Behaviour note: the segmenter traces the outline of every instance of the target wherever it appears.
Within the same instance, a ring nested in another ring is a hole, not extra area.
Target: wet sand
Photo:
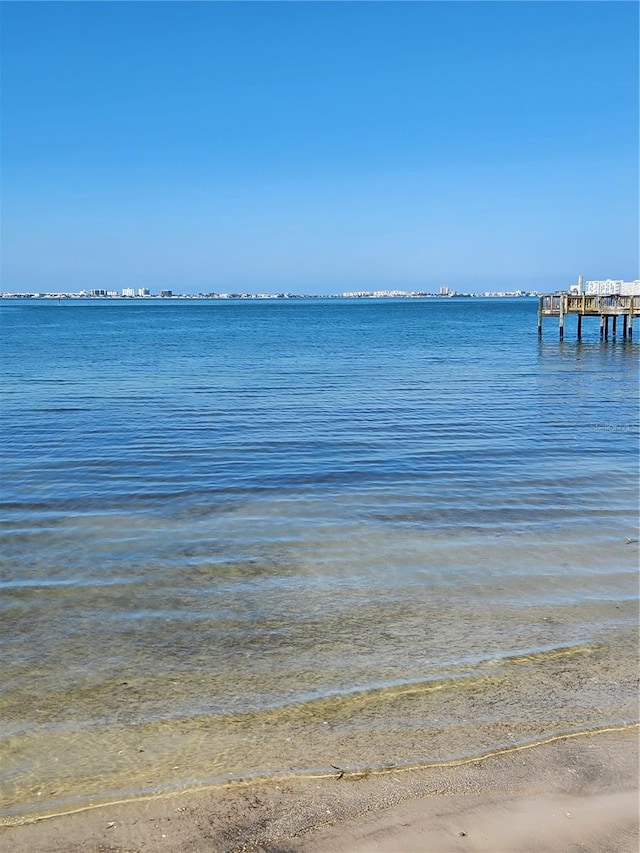
[[[638,847],[638,726],[556,739],[541,744],[507,750],[497,755],[473,758],[462,763],[382,773],[351,773],[338,770],[332,776],[278,779],[265,782],[186,791],[150,799],[116,803],[0,829],[0,846],[15,853],[62,851],[73,853],[141,853],[155,850],[170,853],[286,853],[370,853],[481,851],[496,853],[540,853],[575,850],[597,853],[635,853]]]

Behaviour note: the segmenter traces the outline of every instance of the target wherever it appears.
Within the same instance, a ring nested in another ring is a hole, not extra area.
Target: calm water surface
[[[3,820],[116,798],[237,778],[440,761],[570,731],[622,724],[637,718],[638,344],[597,340],[597,321],[578,345],[570,328],[561,346],[553,320],[538,343],[534,299],[404,301],[13,301],[0,303],[3,381],[3,472],[0,573],[3,670]]]

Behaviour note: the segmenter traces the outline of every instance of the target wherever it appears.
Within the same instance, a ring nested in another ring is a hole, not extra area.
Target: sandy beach
[[[545,743],[509,749],[495,755],[475,757],[456,764],[368,774],[338,770],[330,777],[284,778],[258,783],[194,790],[147,799],[114,803],[1,829],[1,848],[19,853],[44,853],[49,851],[129,853],[158,850],[173,853],[328,853],[338,849],[344,853],[446,851],[491,851],[495,853],[536,853],[578,850],[594,853],[635,853],[638,846],[638,726],[556,738]]]

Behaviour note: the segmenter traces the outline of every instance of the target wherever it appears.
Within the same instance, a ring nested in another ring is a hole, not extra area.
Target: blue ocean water
[[[637,716],[638,347],[627,340],[599,341],[596,320],[578,344],[569,327],[561,344],[553,320],[545,321],[545,340],[537,341],[535,299],[209,301],[205,300],[4,300],[0,304],[2,343],[2,595],[4,811],[7,818],[101,800],[252,776],[321,771],[329,766],[374,767],[443,760],[570,730],[622,724]]]

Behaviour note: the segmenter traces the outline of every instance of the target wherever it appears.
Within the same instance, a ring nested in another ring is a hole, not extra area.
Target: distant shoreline
[[[437,294],[427,293],[369,293],[326,295],[316,294],[255,294],[243,293],[221,294],[153,294],[126,296],[114,294],[66,293],[18,293],[0,292],[0,299],[35,300],[47,300],[68,299],[98,301],[118,301],[127,302],[181,300],[242,301],[330,300],[385,300],[389,301],[416,300],[485,299],[539,298],[542,294],[536,291],[529,292],[501,292]]]

